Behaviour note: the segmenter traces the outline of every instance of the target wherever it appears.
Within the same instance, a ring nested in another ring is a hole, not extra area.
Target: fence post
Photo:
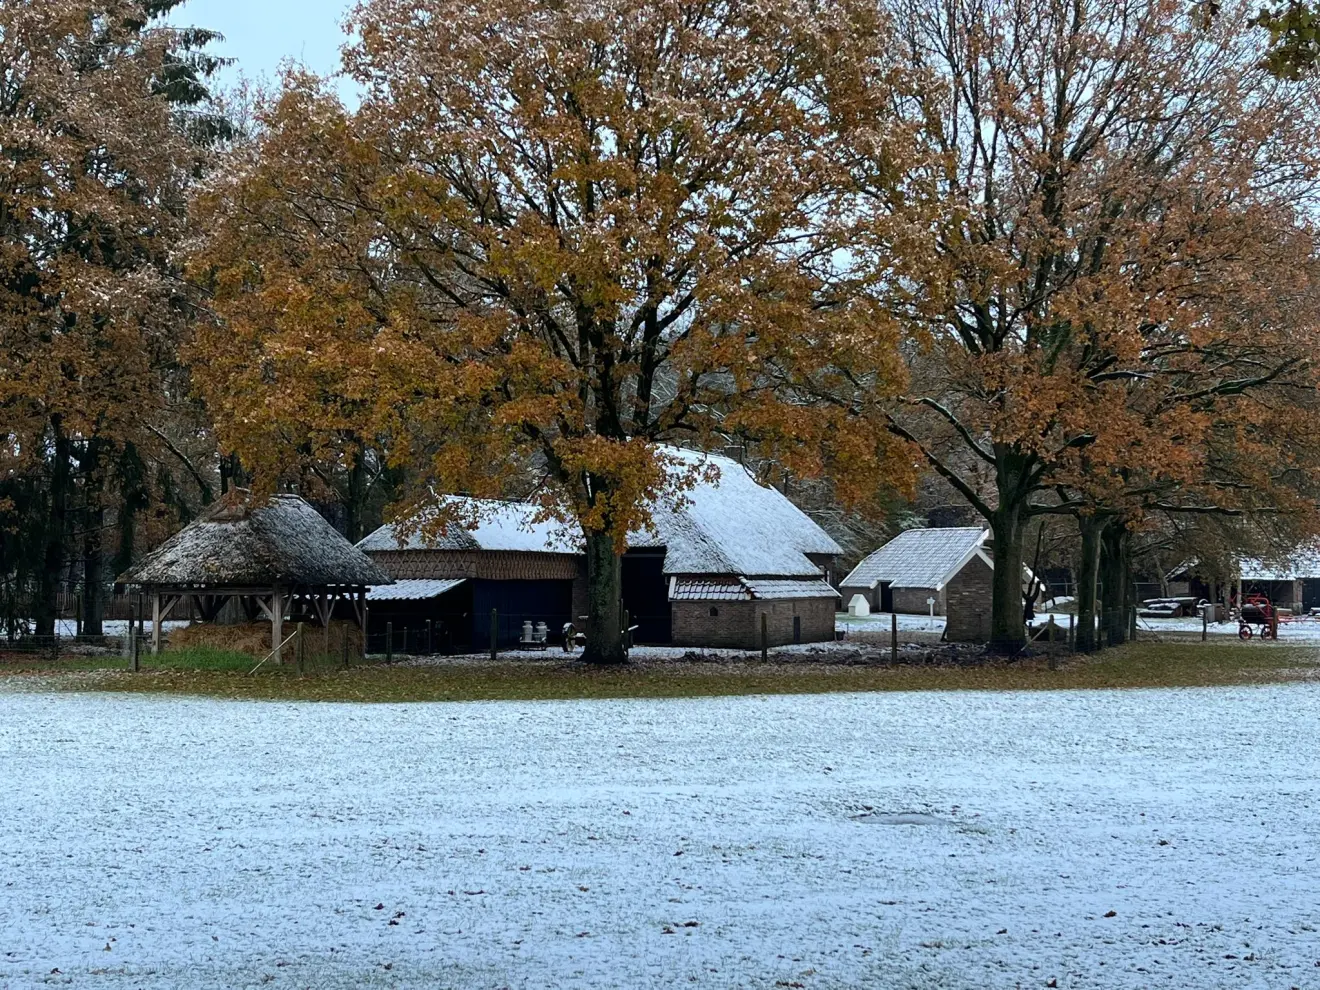
[[[393,656],[393,632],[392,621],[386,623],[386,664],[392,664]]]
[[[1201,610],[1203,622],[1202,634],[1201,638],[1202,642],[1206,642],[1208,638],[1208,607]]]
[[[1135,605],[1130,608],[1130,629],[1129,636],[1131,641],[1136,642],[1138,633],[1137,608]]]
[[[129,610],[128,637],[132,671],[140,672],[140,636],[138,635],[135,618],[135,610],[131,604]]]
[[[343,665],[346,669],[350,667],[348,641],[349,637],[348,632],[348,626],[346,622],[341,628],[342,638],[341,648]]]
[[[760,615],[761,658],[763,662],[768,661],[768,621],[767,614],[763,611]]]
[[[1069,616],[1068,639],[1068,647],[1071,651],[1076,649],[1075,628],[1076,615],[1070,612]]]
[[[296,624],[296,633],[295,654],[298,673],[301,675],[305,673],[305,648],[304,625],[303,621]]]
[[[498,643],[498,609],[492,608],[490,615],[490,658],[493,662],[497,659]]]
[[[361,660],[365,665],[368,655],[369,608],[363,600],[361,631],[362,635],[362,645]]]
[[[897,612],[891,613],[891,662],[896,664],[898,660],[898,629]]]
[[[625,649],[632,649],[632,634],[631,629],[630,614],[629,610],[624,609],[622,613],[623,619],[623,632]]]
[[[83,632],[83,596],[79,592],[75,597],[75,638],[80,637]]]

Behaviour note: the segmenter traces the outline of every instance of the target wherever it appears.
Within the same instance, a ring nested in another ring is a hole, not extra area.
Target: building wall
[[[575,580],[585,564],[577,555],[502,551],[399,550],[395,551],[372,551],[368,555],[395,580],[475,578],[489,580]]]
[[[946,615],[947,599],[945,588],[938,591],[931,588],[894,588],[892,590],[895,613],[930,615],[930,607],[927,603],[928,598],[934,597],[936,601],[934,608],[934,615]]]
[[[993,569],[977,554],[946,584],[947,616],[945,639],[952,642],[984,642],[988,637],[990,627],[993,587]]]
[[[704,602],[672,602],[672,641],[674,645],[759,650],[761,645],[761,614],[766,614],[768,643],[771,647],[793,643],[794,617],[800,620],[801,643],[820,642],[834,640],[835,600],[831,598],[768,601]],[[710,614],[712,607],[719,612],[714,617]]]
[[[880,595],[879,587],[872,589],[862,586],[841,586],[840,590],[842,598],[843,608],[846,612],[849,604],[855,595],[860,594],[868,601],[872,612],[880,611],[879,601]]]

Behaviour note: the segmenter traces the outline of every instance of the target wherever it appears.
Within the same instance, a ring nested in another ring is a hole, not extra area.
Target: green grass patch
[[[767,694],[941,690],[1072,690],[1207,686],[1285,682],[1320,676],[1320,648],[1260,644],[1138,643],[1088,657],[1066,657],[1054,671],[1043,658],[960,667],[841,665],[828,663],[828,653],[807,661],[800,655],[737,663],[640,663],[620,668],[594,669],[572,662],[540,661],[478,662],[422,667],[376,664],[345,669],[325,666],[300,675],[287,666],[248,674],[254,662],[247,656],[204,648],[143,658],[143,671],[131,673],[123,660],[94,666],[10,669],[10,676],[40,676],[40,687],[58,690],[180,694],[232,699],[367,702],[409,702],[607,698],[664,698]]]

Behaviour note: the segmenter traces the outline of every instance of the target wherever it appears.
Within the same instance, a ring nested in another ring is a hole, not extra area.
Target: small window
[[[709,613],[710,617],[719,617],[719,609],[715,606],[710,606]]]

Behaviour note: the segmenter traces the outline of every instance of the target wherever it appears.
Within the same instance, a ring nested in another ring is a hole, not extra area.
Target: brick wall
[[[793,643],[794,616],[800,620],[801,641],[805,643],[834,640],[835,604],[834,598],[769,601],[711,602],[672,602],[672,633],[674,645],[759,650],[761,645],[760,616],[766,614],[768,643],[771,647]],[[718,615],[710,615],[712,608],[717,609]]]
[[[946,588],[939,591],[928,588],[892,588],[894,608],[897,613],[930,615],[930,607],[926,600],[931,597],[935,597],[934,615],[945,615],[947,604]]]
[[[993,569],[977,554],[963,568],[946,586],[947,610],[946,639],[952,642],[984,642],[989,636],[993,589]]]
[[[395,580],[474,578],[492,580],[576,580],[585,566],[577,555],[496,551],[399,550],[370,552],[369,556]]]

